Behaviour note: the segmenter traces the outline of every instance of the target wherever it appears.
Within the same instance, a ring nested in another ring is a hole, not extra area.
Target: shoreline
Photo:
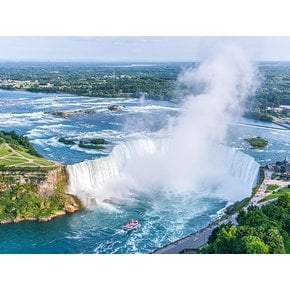
[[[229,207],[235,203],[230,203],[232,204],[228,204],[223,208],[221,209],[222,215],[211,222],[207,225],[196,231],[180,238],[170,243],[151,252],[149,253],[152,254],[179,254],[180,252],[176,252],[179,248],[183,248],[181,251],[185,249],[184,246],[185,242],[187,244],[192,241],[196,243],[195,248],[196,248],[206,243],[205,239],[209,237],[213,230],[222,224],[229,221],[233,221],[233,219],[237,216],[237,212],[229,216],[225,213]],[[199,237],[202,239],[198,241],[198,240],[194,241],[195,237]],[[194,248],[194,247],[191,246],[191,248]],[[239,202],[240,200],[236,201]]]
[[[82,209],[75,209],[75,208],[70,211],[64,210],[60,210],[55,212],[49,216],[45,217],[24,217],[12,219],[5,219],[0,221],[0,225],[9,224],[14,224],[22,222],[46,222],[50,221],[55,218],[68,214],[72,214],[72,213],[80,211]]]

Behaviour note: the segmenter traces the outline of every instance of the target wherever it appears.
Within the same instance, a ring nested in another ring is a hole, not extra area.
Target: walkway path
[[[266,191],[268,186],[271,185],[277,185],[281,188],[282,187],[288,187],[286,186],[290,185],[290,181],[276,180],[271,179],[273,172],[269,170],[265,170],[264,173],[265,178],[264,179],[256,193],[252,198],[249,204],[249,206],[252,205],[257,205],[258,202],[262,199],[271,194],[273,192],[268,192]]]

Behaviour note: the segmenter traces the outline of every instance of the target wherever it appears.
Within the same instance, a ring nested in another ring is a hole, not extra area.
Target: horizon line
[[[30,62],[37,63],[41,62],[54,63],[64,63],[64,62],[68,63],[72,62],[76,63],[80,62],[81,63],[134,63],[166,63],[185,63],[196,62],[200,62],[203,60],[107,60],[85,59],[0,59],[0,63],[23,63]],[[284,59],[282,60],[253,60],[253,62],[263,63],[264,62],[290,62],[290,59]]]

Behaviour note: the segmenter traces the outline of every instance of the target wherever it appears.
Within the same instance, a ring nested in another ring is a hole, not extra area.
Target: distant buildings
[[[290,163],[287,157],[284,157],[286,158],[282,161],[277,161],[276,163],[268,164],[267,167],[270,170],[276,172],[274,173],[278,173],[282,176],[280,177],[288,178],[286,179],[290,178]]]
[[[290,106],[288,105],[281,105],[278,107],[282,110],[290,111]]]

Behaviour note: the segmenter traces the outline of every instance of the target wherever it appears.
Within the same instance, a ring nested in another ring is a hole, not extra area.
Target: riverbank
[[[224,215],[205,227],[201,229],[175,241],[167,245],[152,252],[152,254],[178,254],[187,249],[196,249],[200,247],[206,243],[213,230],[221,225],[230,222],[232,222],[234,225],[236,222],[237,213],[228,217]]]
[[[15,224],[21,222],[27,221],[31,222],[32,221],[45,222],[50,221],[55,218],[67,214],[73,213],[80,210],[80,208],[77,203],[76,203],[69,206],[63,210],[59,210],[55,212],[48,216],[44,217],[17,217],[14,219],[6,219],[0,220],[0,224],[4,224],[15,223]]]

